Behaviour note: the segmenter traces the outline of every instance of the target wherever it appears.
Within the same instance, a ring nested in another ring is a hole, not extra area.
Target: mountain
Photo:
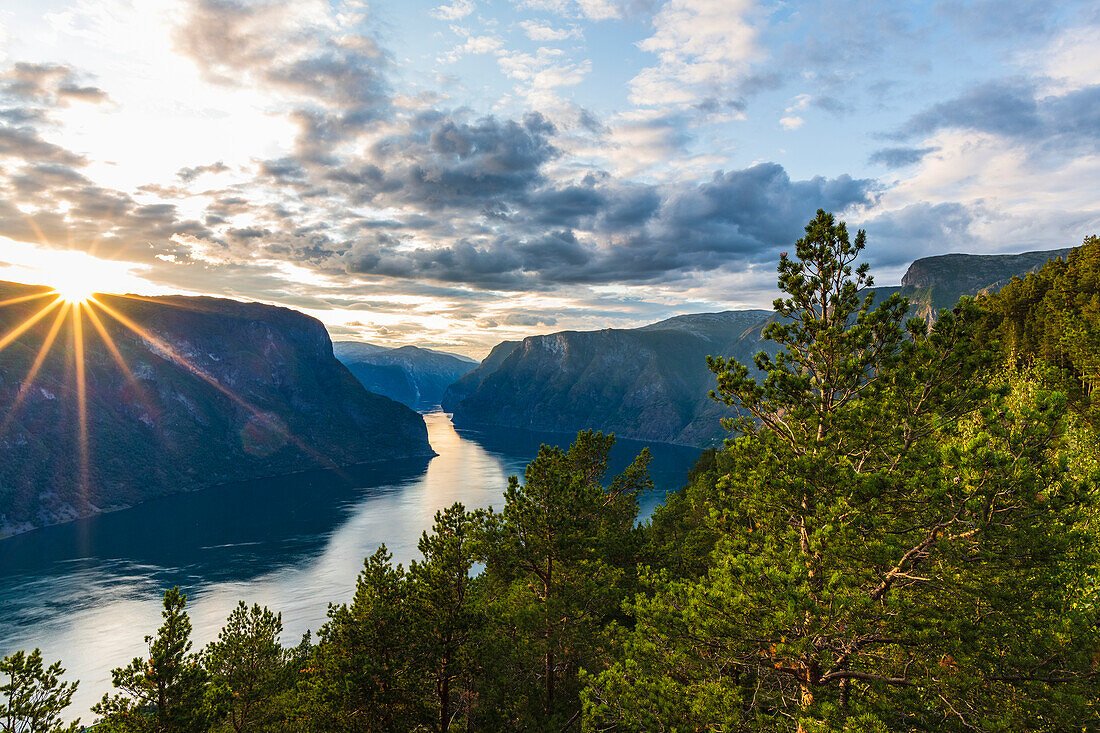
[[[493,374],[521,342],[515,341],[504,341],[492,348],[489,354],[479,365],[446,388],[441,403],[446,410],[446,404],[457,404],[476,391],[487,376]]]
[[[458,355],[412,346],[406,346],[393,349],[363,342],[340,341],[333,344],[334,354],[369,391],[386,396],[414,409],[422,409],[439,405],[447,387],[478,366],[478,362]]]
[[[707,355],[721,355],[751,364],[754,354],[767,346],[760,333],[774,315],[773,311],[747,310],[677,316],[642,328],[548,334],[500,344],[481,365],[448,389],[441,405],[454,415],[456,425],[482,424],[545,431],[572,432],[587,428],[600,429],[625,438],[701,446],[717,443],[726,435],[718,421],[730,412],[707,397],[715,382],[704,361]],[[1014,277],[1034,271],[1051,258],[1065,256],[1069,249],[1011,255],[949,255],[919,259],[912,264],[899,287],[880,288],[875,291],[881,298],[898,291],[911,300],[911,314],[931,320],[940,309],[953,306],[961,296],[1000,288]]]
[[[419,414],[385,397],[369,393],[333,355],[328,333],[319,321],[289,309],[212,298],[96,296],[102,306],[84,305],[77,320],[68,304],[53,308],[21,334],[19,327],[53,300],[41,289],[0,282],[0,405],[6,406],[0,418],[0,536],[134,504],[156,496],[240,480],[280,475],[318,467],[336,467],[382,460],[431,457],[425,424]],[[52,347],[39,360],[40,348],[54,332]],[[86,409],[85,428],[81,428],[81,392]],[[28,377],[38,360],[42,363],[32,382]]]

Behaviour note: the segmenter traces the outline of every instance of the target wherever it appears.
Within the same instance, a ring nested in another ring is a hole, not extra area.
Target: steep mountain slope
[[[445,410],[453,412],[457,424],[483,424],[539,430],[571,432],[588,427],[613,432],[621,437],[702,446],[719,441],[726,435],[718,420],[729,411],[706,397],[715,381],[705,364],[706,355],[722,355],[750,364],[756,352],[767,346],[760,332],[775,315],[770,311],[748,310],[678,316],[636,329],[612,329],[590,332],[563,332],[501,343],[479,367],[448,389],[442,404]],[[877,289],[879,298],[898,292],[911,300],[911,314],[932,320],[939,309],[954,305],[961,296],[998,288],[1014,277],[1036,269],[1052,257],[1063,257],[1070,249],[1002,256],[949,255],[918,260],[910,267],[901,286]]]
[[[332,355],[331,342],[321,322],[289,309],[208,298],[166,297],[148,299],[100,295],[103,306],[86,306],[74,321],[72,305],[57,306],[15,338],[9,339],[25,321],[54,300],[51,296],[5,304],[0,314],[0,374],[0,535],[124,506],[172,492],[314,468],[432,455],[422,417],[404,406],[366,391]],[[32,295],[41,289],[0,283],[0,302]],[[53,331],[56,337],[44,358],[37,357]],[[37,361],[42,361],[33,382],[28,379]],[[81,393],[87,416],[81,419]]]
[[[486,377],[494,373],[515,349],[521,343],[517,341],[503,341],[494,347],[480,364],[480,365],[466,374],[446,389],[441,404],[446,411],[448,404],[457,404],[476,391]]]
[[[333,344],[334,354],[369,391],[386,396],[414,409],[421,409],[438,405],[447,387],[479,365],[476,361],[456,355],[413,346],[406,346],[392,349],[362,342],[341,341]]]

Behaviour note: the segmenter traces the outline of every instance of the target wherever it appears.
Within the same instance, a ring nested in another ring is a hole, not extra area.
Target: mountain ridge
[[[449,388],[443,397],[443,408],[454,415],[456,425],[477,424],[559,432],[599,429],[627,438],[697,446],[714,445],[727,435],[718,422],[729,410],[706,397],[715,382],[704,362],[707,355],[731,357],[751,365],[755,353],[767,347],[761,331],[776,315],[772,310],[748,309],[674,316],[639,328],[557,332],[499,344],[482,364]],[[940,309],[953,306],[962,295],[975,295],[1033,271],[1053,257],[1064,257],[1072,248],[1013,255],[948,255],[919,259],[909,267],[901,285],[872,289],[880,299],[897,292],[910,299],[910,314],[931,321]],[[967,262],[973,262],[976,275],[965,273]]]
[[[9,405],[0,437],[0,536],[132,505],[157,496],[244,480],[288,474],[311,468],[344,466],[391,459],[425,459],[432,455],[423,418],[399,403],[366,391],[333,355],[328,333],[318,320],[287,308],[215,298],[180,296],[152,297],[97,295],[99,304],[80,307],[79,328],[70,314],[78,308],[61,304],[0,350],[0,404]],[[0,333],[12,334],[50,300],[46,296],[0,307]],[[0,301],[42,293],[42,288],[0,282]],[[55,340],[44,357],[38,355],[56,324]],[[80,393],[86,402],[86,427],[80,426]],[[42,362],[32,384],[28,378],[37,359]],[[83,344],[83,359],[76,359],[77,343]]]
[[[386,396],[413,409],[427,409],[440,404],[445,388],[479,365],[476,361],[462,356],[411,345],[392,348],[356,341],[338,341],[333,343],[333,353],[369,391]]]

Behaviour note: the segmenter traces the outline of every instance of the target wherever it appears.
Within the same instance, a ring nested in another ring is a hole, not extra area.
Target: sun
[[[80,276],[80,273],[69,273],[70,276],[55,280],[53,286],[55,291],[61,299],[70,304],[81,304],[87,302],[97,291],[91,280]]]

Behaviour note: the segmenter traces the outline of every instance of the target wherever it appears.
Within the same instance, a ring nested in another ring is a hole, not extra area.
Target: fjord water
[[[92,720],[88,708],[110,689],[110,671],[147,652],[143,637],[159,627],[162,590],[177,584],[187,593],[196,650],[213,638],[238,600],[265,605],[283,614],[284,644],[294,644],[306,630],[315,630],[325,621],[328,604],[350,601],[363,559],[384,542],[398,563],[417,557],[416,545],[422,531],[429,529],[436,510],[460,500],[466,507],[499,506],[508,475],[521,474],[542,443],[566,446],[573,436],[498,429],[456,430],[447,415],[436,411],[425,415],[435,459],[355,467],[338,472],[317,471],[217,488],[154,500],[130,509],[44,529],[0,541],[0,658],[18,649],[41,648],[47,661],[62,660],[68,678],[82,681],[67,716]],[[655,491],[640,499],[642,516],[647,516],[668,491],[680,487],[699,452],[693,449],[652,444]],[[620,440],[612,454],[612,471],[620,471],[644,445]]]

